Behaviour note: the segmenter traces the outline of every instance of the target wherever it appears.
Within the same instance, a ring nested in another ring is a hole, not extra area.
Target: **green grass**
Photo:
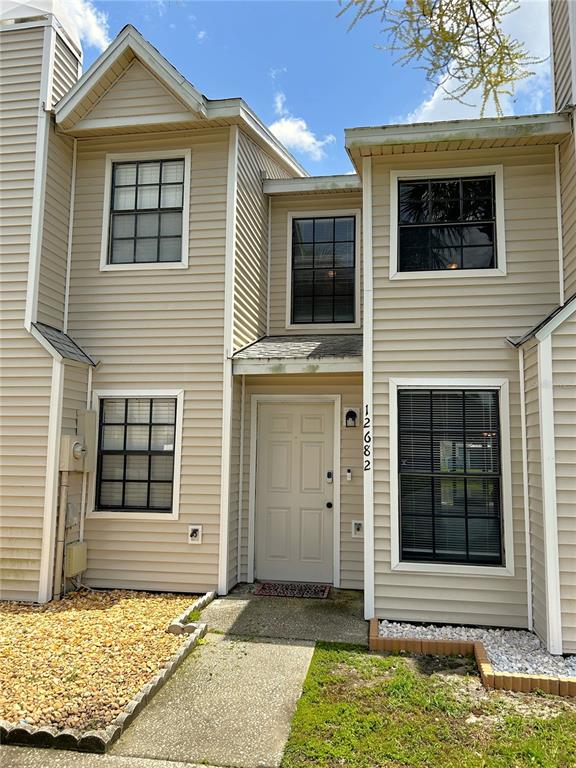
[[[479,682],[473,660],[465,658],[409,657],[402,655],[375,656],[358,646],[318,643],[316,648],[300,700],[292,722],[292,730],[285,750],[282,768],[478,768],[574,768],[576,764],[576,703],[554,697],[486,691]]]

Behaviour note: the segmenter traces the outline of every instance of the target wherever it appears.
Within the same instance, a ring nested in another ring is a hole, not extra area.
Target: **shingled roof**
[[[40,322],[37,322],[32,325],[52,347],[59,354],[65,359],[88,364],[92,366],[96,366],[96,362],[80,348],[72,338],[62,331]]]
[[[265,337],[255,342],[251,345],[239,351],[234,355],[234,359],[255,360],[306,359],[362,357],[362,334],[314,335],[290,335]]]

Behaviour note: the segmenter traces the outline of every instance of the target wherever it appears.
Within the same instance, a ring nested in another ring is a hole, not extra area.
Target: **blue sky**
[[[478,116],[478,109],[444,101],[417,69],[395,65],[391,54],[374,47],[383,42],[377,17],[368,18],[349,32],[347,17],[337,19],[338,3],[332,0],[213,0],[209,1],[155,0],[136,2],[96,0],[60,0],[77,24],[84,50],[86,69],[99,54],[102,47],[128,23],[135,25],[187,78],[209,98],[243,97],[312,174],[346,173],[352,169],[344,148],[344,127]],[[548,56],[547,7],[545,0],[522,0],[520,11],[510,16],[506,24],[538,57]],[[514,99],[506,99],[504,112],[519,114],[551,109],[549,63],[538,65],[536,75],[522,84]]]

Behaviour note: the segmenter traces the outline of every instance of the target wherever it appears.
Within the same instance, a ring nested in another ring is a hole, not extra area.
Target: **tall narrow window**
[[[468,178],[444,178],[399,180],[398,185],[398,271],[403,272],[446,270],[493,269],[497,267],[496,241],[495,176],[476,176]]]
[[[100,402],[99,445],[98,456],[96,506],[100,510],[171,512],[173,495],[176,415],[177,403],[176,398],[104,398]]]
[[[111,209],[110,215],[108,264],[176,262],[182,261],[182,230],[184,177],[185,165],[184,159],[169,159],[153,161],[114,162],[112,168]]]
[[[293,324],[320,323],[353,323],[355,319],[355,216],[341,216],[292,219],[292,299],[291,318]]]
[[[448,563],[499,565],[503,563],[502,540],[501,479],[499,395],[495,390],[405,390],[398,391],[399,437],[399,473],[401,532],[400,550],[402,561],[430,561]]]

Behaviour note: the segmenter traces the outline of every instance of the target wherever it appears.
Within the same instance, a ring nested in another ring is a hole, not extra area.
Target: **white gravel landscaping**
[[[564,657],[552,655],[545,650],[537,636],[529,631],[497,629],[487,629],[457,626],[414,625],[383,620],[379,622],[379,637],[402,637],[422,639],[441,640],[482,641],[495,671],[503,672],[568,677],[576,677],[576,655]]]

